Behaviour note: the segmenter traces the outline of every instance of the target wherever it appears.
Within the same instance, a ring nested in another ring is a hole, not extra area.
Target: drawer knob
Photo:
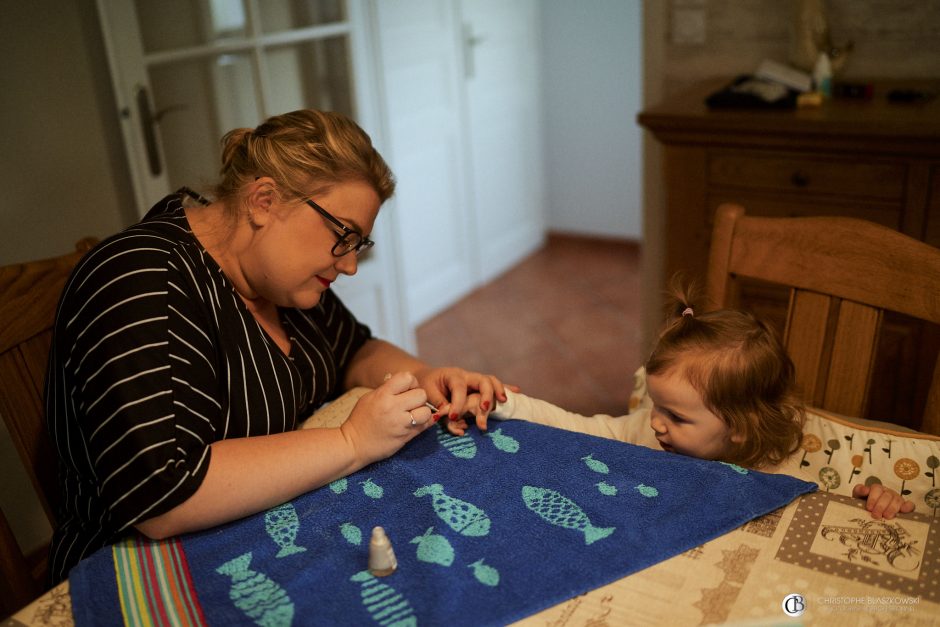
[[[791,175],[790,180],[793,185],[800,188],[806,187],[809,183],[809,177],[801,171],[796,171]]]

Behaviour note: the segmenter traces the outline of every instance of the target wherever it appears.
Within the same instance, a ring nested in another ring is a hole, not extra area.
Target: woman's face
[[[340,274],[354,275],[357,270],[357,256],[355,251],[336,258],[332,253],[332,248],[342,235],[342,231],[325,217],[307,204],[305,199],[272,204],[261,220],[253,216],[253,233],[251,243],[242,256],[241,263],[248,285],[257,296],[277,305],[305,309],[315,306],[319,302],[320,296]],[[358,181],[337,183],[325,192],[311,199],[348,228],[367,236],[371,233],[380,205],[379,197],[371,185]]]
[[[648,376],[647,381],[649,395],[653,403],[650,418],[650,424],[663,450],[703,459],[721,459],[738,437],[732,435],[729,426],[705,406],[699,393],[688,381],[681,371],[674,369],[667,372]]]

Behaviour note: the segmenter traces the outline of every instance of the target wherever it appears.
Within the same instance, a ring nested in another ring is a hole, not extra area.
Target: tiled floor
[[[634,370],[640,365],[642,350],[640,343],[639,245],[631,242],[551,235],[544,247],[501,276],[480,288],[417,328],[418,356],[438,365],[452,364],[498,375],[505,381],[520,386],[523,392],[581,413],[626,414]]]

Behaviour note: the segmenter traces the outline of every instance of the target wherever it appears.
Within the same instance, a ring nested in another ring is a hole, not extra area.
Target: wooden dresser
[[[708,254],[712,217],[717,206],[730,200],[742,204],[749,214],[775,216],[833,215],[858,217],[880,223],[940,247],[940,82],[902,85],[933,91],[939,95],[926,103],[890,103],[885,94],[900,84],[877,83],[872,100],[831,100],[814,109],[784,110],[708,110],[703,100],[729,80],[710,81],[640,113],[637,120],[663,145],[663,213],[645,218],[658,220],[665,240],[656,246],[663,251],[662,276],[666,279],[678,271],[702,278]],[[905,415],[920,416],[940,341],[940,329],[899,317],[885,320],[875,375],[891,381],[872,394],[866,416],[905,423]],[[786,295],[755,285],[748,292],[747,307],[776,324],[782,325]]]

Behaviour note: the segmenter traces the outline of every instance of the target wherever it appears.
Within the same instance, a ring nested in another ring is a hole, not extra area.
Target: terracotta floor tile
[[[639,246],[633,242],[550,235],[545,246],[504,274],[487,283],[416,329],[419,357],[435,364],[452,364],[495,374],[507,381],[522,386],[524,392],[581,413],[625,413],[632,383],[632,374],[643,358],[640,343]]]

